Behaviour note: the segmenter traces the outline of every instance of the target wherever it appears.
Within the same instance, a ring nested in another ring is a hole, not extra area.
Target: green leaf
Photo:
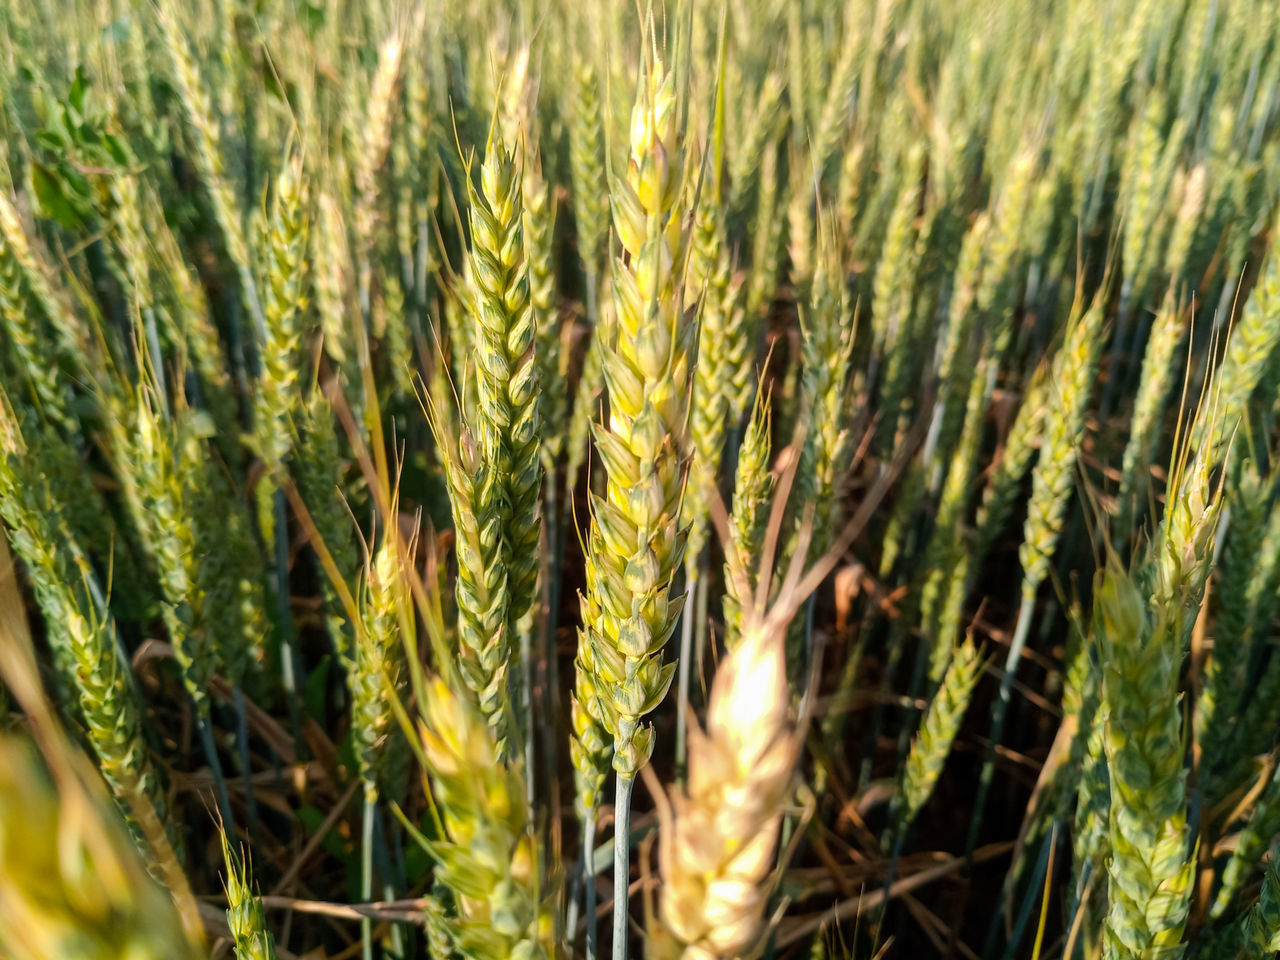
[[[88,84],[82,65],[77,65],[74,76],[68,95],[68,102],[71,108],[81,117],[84,113],[83,106]]]
[[[303,824],[308,836],[314,836],[318,831],[326,818],[326,814],[311,806],[302,806],[297,811],[298,818]],[[340,832],[336,829],[330,829],[320,843],[328,853],[336,859],[342,861],[348,858],[349,852],[345,845]]]
[[[35,142],[40,146],[56,154],[61,155],[67,152],[67,143],[63,136],[56,130],[44,129],[36,132],[34,136]]]
[[[324,720],[328,680],[331,663],[330,655],[325,655],[316,667],[307,675],[303,697],[303,705],[306,714],[323,726]]]
[[[82,224],[83,220],[75,205],[67,196],[62,179],[51,169],[37,161],[33,161],[31,167],[31,184],[33,194],[37,202],[37,211],[41,217],[54,220],[68,230],[74,230]]]

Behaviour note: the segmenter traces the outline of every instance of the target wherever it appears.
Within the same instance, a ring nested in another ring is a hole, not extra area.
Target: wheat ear
[[[539,456],[538,386],[535,356],[536,319],[530,303],[528,268],[524,250],[520,162],[498,138],[491,136],[480,174],[480,188],[469,186],[472,239],[472,276],[475,284],[474,319],[477,336],[476,367],[479,407],[473,424],[486,468],[486,483],[494,487],[483,494],[493,499],[498,512],[507,585],[502,599],[512,634],[535,600],[540,529],[539,496],[542,474]]]
[[[276,960],[277,955],[273,935],[266,929],[264,912],[261,900],[254,888],[247,857],[233,852],[227,833],[223,829],[220,833],[224,865],[227,906],[226,914],[234,945],[236,960]]]
[[[689,239],[678,206],[684,184],[684,114],[675,79],[654,57],[633,111],[626,175],[614,178],[612,204],[616,234],[628,258],[615,261],[613,271],[614,331],[601,350],[611,409],[608,420],[595,429],[596,449],[607,472],[606,496],[593,498],[582,612],[584,642],[579,644],[580,658],[592,675],[600,717],[613,740],[618,787],[615,841],[615,959],[626,956],[630,792],[636,774],[650,760],[655,734],[640,721],[662,701],[672,680],[676,664],[663,664],[663,652],[684,602],[670,596],[670,582],[683,557],[684,533],[679,517],[684,484],[685,424],[695,326],[681,303],[680,285]]]
[[[903,830],[915,819],[932,793],[957,734],[972,693],[981,672],[978,649],[970,636],[956,647],[938,690],[929,704],[904,766],[900,791],[902,806],[901,824]]]
[[[425,769],[443,824],[444,838],[434,840],[418,837],[437,864],[435,877],[453,893],[458,917],[440,919],[463,958],[525,957],[534,959],[551,955],[551,921],[544,904],[539,850],[530,829],[531,812],[525,802],[525,789],[519,769],[507,766],[499,759],[491,730],[466,697],[457,695],[442,679],[429,679],[419,726]]]
[[[768,394],[759,389],[738,456],[730,522],[730,542],[726,545],[724,613],[726,647],[731,649],[739,643],[744,635],[744,611],[752,605],[756,587],[750,572],[750,561],[762,555],[774,478],[770,469],[771,453],[771,418]]]
[[[786,675],[784,628],[770,633],[754,624],[717,670],[710,697],[705,731],[694,727],[689,732],[688,785],[671,793],[671,814],[663,825],[659,857],[663,881],[659,908],[666,936],[653,937],[657,954],[696,960],[744,957],[762,933],[769,893],[768,883],[800,743],[790,717],[790,692]]]
[[[81,957],[91,960],[126,957],[142,960],[190,960],[209,955],[193,939],[199,933],[184,929],[171,892],[150,879],[119,828],[118,822],[78,765],[69,745],[59,742],[59,757],[41,760],[29,744],[10,736],[0,739],[0,907],[0,952],[13,960],[46,960],[53,957]],[[50,780],[46,764],[51,763],[54,782]]]
[[[1183,644],[1161,605],[1150,614],[1138,584],[1111,558],[1095,587],[1095,624],[1103,662],[1104,741],[1111,788],[1108,914],[1103,934],[1107,958],[1143,957],[1176,953],[1188,915],[1193,867],[1187,841],[1186,804],[1177,689]]]

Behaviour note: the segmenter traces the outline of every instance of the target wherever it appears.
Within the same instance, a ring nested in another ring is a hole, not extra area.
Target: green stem
[[[1041,899],[1044,883],[1051,882],[1053,878],[1044,876],[1049,866],[1049,859],[1057,834],[1055,825],[1049,832],[1043,841],[1032,875],[1031,880],[1022,900],[1011,935],[1002,955],[1002,960],[1013,960],[1033,912]],[[1000,927],[999,921],[1000,911],[993,911],[986,947],[983,952],[983,956],[993,956]]]
[[[274,495],[275,582],[281,649],[282,678],[288,704],[292,733],[296,742],[301,742],[301,712],[299,687],[303,680],[303,673],[294,644],[293,625],[289,604],[289,548],[285,494],[282,489],[277,488]]]
[[[206,713],[197,717],[197,726],[201,742],[214,779],[216,801],[224,824],[224,828],[229,835],[233,834],[233,821],[228,791],[224,775],[213,738],[210,717]]]
[[[677,720],[675,749],[676,781],[682,781],[686,762],[687,713],[690,676],[690,662],[693,645],[695,613],[687,607],[681,615],[681,637],[678,661],[677,702]],[[686,570],[686,582],[689,589],[695,588],[698,581],[698,564],[696,558],[691,561]]]
[[[584,844],[581,852],[585,899],[586,941],[586,960],[596,960],[598,953],[597,936],[596,893],[594,853],[597,812],[593,810],[588,813],[584,825]]]
[[[625,777],[620,772],[616,778],[615,820],[614,835],[614,895],[613,918],[613,960],[627,960],[629,883],[630,809],[634,777]]]
[[[547,609],[542,626],[541,636],[544,676],[544,691],[542,732],[543,736],[543,764],[547,785],[555,784],[558,764],[556,731],[560,729],[558,692],[560,691],[557,646],[558,617],[564,549],[564,524],[559,512],[557,482],[557,470],[550,471],[547,477],[547,492],[545,529],[548,542],[551,546],[551,557],[548,569]],[[571,491],[566,491],[566,500],[571,496]]]
[[[377,817],[374,822],[377,838],[376,851],[378,859],[377,867],[383,878],[382,890],[384,900],[393,901],[398,897],[392,860],[392,841],[391,832],[395,826],[395,822],[389,818]],[[391,951],[394,956],[403,958],[408,956],[408,947],[405,926],[400,923],[391,923],[390,927]]]
[[[236,715],[237,727],[237,745],[244,786],[249,831],[251,839],[256,846],[259,825],[258,821],[256,803],[252,782],[247,715],[247,707],[242,682],[238,682],[233,689],[233,704]]]
[[[536,758],[533,692],[533,634],[535,615],[531,610],[529,614],[523,621],[524,625],[519,631],[519,639],[521,663],[521,703],[523,727],[523,746],[527,803],[532,808],[535,802],[535,762]]]
[[[704,677],[703,669],[709,622],[708,612],[710,579],[709,572],[708,554],[704,552],[699,559],[699,568],[700,572],[694,600],[695,615],[694,626],[694,650],[696,654],[693,663],[697,668],[697,677]]]
[[[966,861],[971,864],[982,820],[983,811],[992,780],[997,746],[1001,738],[1011,696],[1012,686],[1018,665],[1030,628],[1035,597],[1024,593],[1019,610],[1016,629],[1008,653],[996,703],[993,709],[991,730],[980,778],[976,801],[970,821],[966,849]]]
[[[373,882],[373,862],[374,828],[376,808],[376,801],[366,792],[363,807],[363,814],[361,848],[361,900],[367,903],[372,900]],[[372,919],[364,916],[361,920],[361,930],[362,956],[363,960],[373,960]]]

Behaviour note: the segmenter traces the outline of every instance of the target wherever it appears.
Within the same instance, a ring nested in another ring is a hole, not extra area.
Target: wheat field
[[[879,960],[1236,960],[1280,952],[1280,361],[1280,6],[1270,0],[828,0],[0,0],[0,849],[0,959],[411,960]]]

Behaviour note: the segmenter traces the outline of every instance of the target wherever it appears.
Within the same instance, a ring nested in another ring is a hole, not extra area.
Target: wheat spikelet
[[[754,109],[745,121],[746,127],[740,147],[729,152],[728,176],[729,188],[726,204],[726,218],[730,235],[737,236],[743,231],[753,197],[758,191],[776,188],[776,182],[770,183],[774,174],[765,175],[764,164],[773,154],[772,146],[786,112],[783,103],[785,84],[780,75],[772,71],[765,76]],[[769,220],[761,219],[757,222],[768,224]]]
[[[207,92],[209,86],[204,79],[176,18],[176,5],[170,4],[158,17],[187,123],[194,138],[194,159],[218,225],[226,252],[236,269],[243,296],[260,333],[265,326],[260,297],[252,272],[249,249],[235,195],[227,180],[218,123]]]
[[[158,290],[163,290],[170,306],[159,308],[159,318],[173,327],[172,338],[182,344],[204,387],[201,396],[201,405],[210,411],[218,425],[220,434],[229,435],[238,429],[238,415],[232,395],[231,378],[228,372],[228,355],[221,342],[202,290],[182,256],[177,239],[164,222],[163,209],[154,191],[148,190],[140,199],[142,206],[138,216],[148,227],[148,239],[156,249],[161,269],[151,278]]]
[[[1280,782],[1274,774],[1263,790],[1248,821],[1239,833],[1230,857],[1220,872],[1221,884],[1215,896],[1209,915],[1216,919],[1225,916],[1242,888],[1248,881],[1280,828]]]
[[[528,140],[523,171],[523,226],[529,278],[530,302],[536,334],[535,358],[537,367],[539,417],[544,474],[554,470],[564,446],[570,399],[567,388],[570,351],[562,345],[564,340],[556,305],[553,243],[557,212],[551,188],[543,178],[538,162],[536,144],[529,145]]]
[[[660,896],[660,913],[666,936],[656,937],[657,954],[701,960],[743,957],[762,933],[769,890],[767,885],[800,743],[789,716],[790,694],[786,676],[783,629],[769,634],[756,624],[719,666],[712,688],[705,731],[693,727],[689,732],[688,786],[672,792],[672,818],[663,824],[659,861],[664,882]]]
[[[884,358],[884,370],[879,400],[885,419],[881,443],[882,450],[889,450],[895,439],[906,388],[905,378],[909,370],[908,329],[912,321],[913,293],[920,264],[920,238],[917,222],[923,183],[918,172],[922,163],[922,151],[916,148],[904,159],[903,166],[905,180],[893,206],[875,275],[872,302],[873,354]]]
[[[1181,628],[1188,596],[1185,577],[1169,575],[1159,557],[1151,570],[1153,594],[1149,609],[1137,582],[1111,556],[1095,587],[1095,623],[1103,667],[1104,740],[1111,787],[1109,890],[1109,907],[1104,940],[1107,957],[1150,956],[1152,951],[1176,953],[1188,915],[1193,865],[1187,842],[1186,804],[1177,691],[1183,648]],[[1198,563],[1206,540],[1193,532],[1201,528],[1197,522],[1188,538],[1176,532],[1165,541],[1186,559]]]
[[[38,322],[40,312],[29,307],[23,270],[17,258],[12,255],[9,245],[0,241],[0,318],[17,366],[15,373],[29,383],[31,396],[45,417],[74,430],[68,411],[69,402],[55,356],[50,355],[49,345],[44,342]]]
[[[455,956],[453,936],[445,901],[448,896],[448,890],[438,883],[430,896],[424,897],[423,919],[428,955],[432,960],[451,960]]]
[[[988,336],[993,346],[993,356],[1003,357],[1011,338],[1013,311],[1011,287],[1016,279],[1016,270],[1026,212],[1031,205],[1031,195],[1036,183],[1037,158],[1035,149],[1027,146],[1018,153],[1005,171],[996,212],[992,222],[985,268],[975,297],[977,308],[988,317]]]
[[[770,306],[777,290],[786,219],[781,213],[785,182],[779,172],[781,145],[775,142],[766,146],[760,168],[756,221],[764,226],[755,232],[752,245],[751,272],[748,282],[746,312],[749,317],[758,317]],[[740,388],[750,377],[738,375],[734,381]],[[740,395],[734,409],[745,409],[746,403]]]
[[[930,645],[929,679],[934,683],[940,682],[952,653],[954,626],[959,620],[958,606],[963,604],[968,570],[967,547],[961,528],[972,494],[972,484],[984,426],[982,409],[985,398],[986,363],[981,362],[972,374],[959,444],[948,468],[938,503],[934,530],[926,547],[923,562],[926,573],[919,600],[922,629]]]
[[[573,190],[573,207],[578,239],[578,254],[589,278],[598,276],[608,234],[609,211],[604,159],[604,134],[600,101],[598,73],[589,58],[582,58],[575,69],[572,83],[573,101],[570,108],[569,156]],[[587,310],[592,317],[597,306],[591,301],[589,288]]]
[[[1080,761],[1080,775],[1076,793],[1077,800],[1072,829],[1072,895],[1080,902],[1086,885],[1090,885],[1092,892],[1087,902],[1081,904],[1086,910],[1086,942],[1095,943],[1100,911],[1092,909],[1103,900],[1100,878],[1110,852],[1109,826],[1110,794],[1110,781],[1105,752],[1105,715],[1100,703],[1101,666],[1087,653],[1088,669],[1084,690],[1093,699],[1094,709],[1088,725],[1081,723],[1082,755]],[[1084,647],[1091,651],[1095,645],[1091,642]]]
[[[807,177],[801,177],[791,185],[785,209],[786,237],[786,253],[789,264],[789,277],[791,286],[796,290],[801,300],[809,298],[814,277],[815,231],[813,189]],[[789,159],[789,169],[804,169],[806,157],[797,149],[793,147]]]
[[[689,435],[692,447],[689,485],[683,510],[689,521],[685,562],[687,587],[691,592],[700,575],[699,559],[708,540],[707,505],[709,492],[717,486],[727,433],[733,359],[723,348],[734,307],[729,297],[730,271],[718,199],[712,198],[700,206],[693,231],[686,294],[689,302],[699,302],[699,340],[707,349],[700,349],[694,371],[689,422]]]
[[[1181,199],[1170,234],[1165,263],[1165,271],[1176,282],[1183,279],[1193,247],[1196,233],[1204,213],[1207,197],[1208,168],[1204,162],[1197,164],[1176,182],[1176,189]]]
[[[352,168],[352,178],[357,197],[354,210],[353,227],[357,241],[359,281],[363,309],[368,311],[372,277],[371,252],[375,244],[379,221],[377,205],[381,183],[379,172],[384,166],[391,144],[405,44],[399,34],[392,34],[379,46],[377,66],[371,81],[367,100],[358,104],[358,116],[350,118],[349,122],[360,148]]]
[[[403,574],[394,534],[387,534],[366,568],[361,603],[361,625],[356,632],[353,663],[347,679],[350,688],[353,736],[359,771],[367,802],[373,802],[381,790],[392,790],[396,780],[395,763],[398,751],[394,742],[397,731],[389,701],[401,684],[403,651],[398,610],[404,602]]]
[[[567,431],[566,477],[572,482],[576,482],[579,473],[589,454],[592,425],[600,414],[601,399],[605,385],[603,368],[604,356],[601,340],[602,329],[598,326],[590,335],[590,341],[586,348],[582,369],[574,393]],[[612,322],[612,305],[607,303],[601,306],[604,314],[603,322]]]
[[[1207,440],[1211,445],[1209,460],[1220,459],[1225,444],[1245,416],[1248,399],[1259,383],[1280,339],[1280,250],[1272,249],[1269,253],[1268,263],[1251,295],[1245,303],[1242,315],[1231,332],[1224,357],[1213,376],[1218,412],[1215,418],[1198,420],[1194,436],[1198,448]]]
[[[1002,530],[1016,501],[1024,475],[1036,450],[1036,444],[1045,416],[1048,393],[1051,388],[1048,366],[1041,366],[1036,371],[1017,411],[1004,443],[1003,449],[984,491],[976,520],[977,528],[975,556],[984,557],[995,538]]]
[[[809,556],[823,554],[834,531],[840,504],[838,482],[846,474],[853,451],[849,425],[849,408],[853,327],[846,294],[841,286],[843,276],[837,253],[827,241],[822,242],[818,273],[814,276],[811,306],[802,318],[801,425],[804,439],[796,482],[798,504],[813,505],[813,535],[809,545]],[[799,513],[787,557],[793,554],[805,517]]]
[[[358,581],[361,565],[355,524],[342,498],[343,462],[330,403],[317,391],[305,402],[300,415],[300,438],[293,469],[301,494],[325,548],[333,559],[341,579],[350,590]],[[329,630],[339,661],[346,670],[353,670],[355,625],[349,622],[334,584],[326,576],[322,582]]]
[[[820,175],[827,169],[839,146],[846,138],[858,80],[858,69],[866,55],[856,31],[860,20],[851,8],[846,8],[844,30],[839,49],[839,53],[824,92],[821,109],[817,119],[813,156],[815,168]]]
[[[355,355],[346,296],[352,271],[344,223],[339,205],[330,190],[319,191],[316,201],[317,215],[315,241],[313,245],[314,270],[309,272],[325,351],[341,368]]]
[[[939,393],[937,404],[937,435],[932,450],[937,472],[942,470],[965,420],[960,398],[969,392],[969,385],[974,374],[973,367],[965,361],[973,355],[974,330],[978,316],[974,303],[982,273],[984,251],[991,220],[984,212],[976,218],[962,238],[954,279],[955,285],[949,306],[946,333],[938,371]]]
[[[186,689],[201,716],[209,712],[208,683],[217,667],[218,654],[209,637],[204,595],[200,577],[200,542],[192,522],[206,467],[201,443],[187,424],[162,420],[148,391],[139,389],[130,416],[129,436],[117,439],[121,461],[118,472],[131,472],[138,486],[136,509],[142,511],[136,518],[158,571],[164,598],[163,612]]]
[[[88,352],[85,348],[89,339],[79,320],[54,286],[43,258],[37,252],[34,242],[24,228],[17,210],[6,191],[0,189],[0,256],[13,262],[9,270],[16,269],[32,302],[44,316],[52,328],[57,350],[63,358],[74,359],[84,357]]]
[[[1229,515],[1227,534],[1218,560],[1219,604],[1215,622],[1212,655],[1204,668],[1200,692],[1195,705],[1195,737],[1199,754],[1214,764],[1228,754],[1237,717],[1240,695],[1248,686],[1245,674],[1251,647],[1250,617],[1257,599],[1267,585],[1267,564],[1260,563],[1270,507],[1271,484],[1264,481],[1255,464],[1243,462],[1237,469],[1237,475],[1228,487],[1227,504]],[[1208,782],[1204,786],[1209,796],[1216,797],[1217,792]]]
[[[1133,142],[1127,154],[1121,189],[1127,203],[1122,250],[1125,275],[1125,289],[1122,294],[1125,304],[1142,302],[1154,269],[1163,256],[1157,245],[1167,234],[1167,230],[1159,229],[1159,222],[1166,214],[1165,199],[1174,173],[1164,154],[1173,155],[1185,139],[1185,120],[1175,123],[1174,130],[1164,130],[1166,105],[1163,97],[1148,94],[1139,118],[1132,125]]]
[[[1273,955],[1280,950],[1280,861],[1273,861],[1265,875],[1258,900],[1245,917],[1241,925],[1241,932],[1243,936],[1243,946],[1238,956],[1242,960],[1256,960]]]

